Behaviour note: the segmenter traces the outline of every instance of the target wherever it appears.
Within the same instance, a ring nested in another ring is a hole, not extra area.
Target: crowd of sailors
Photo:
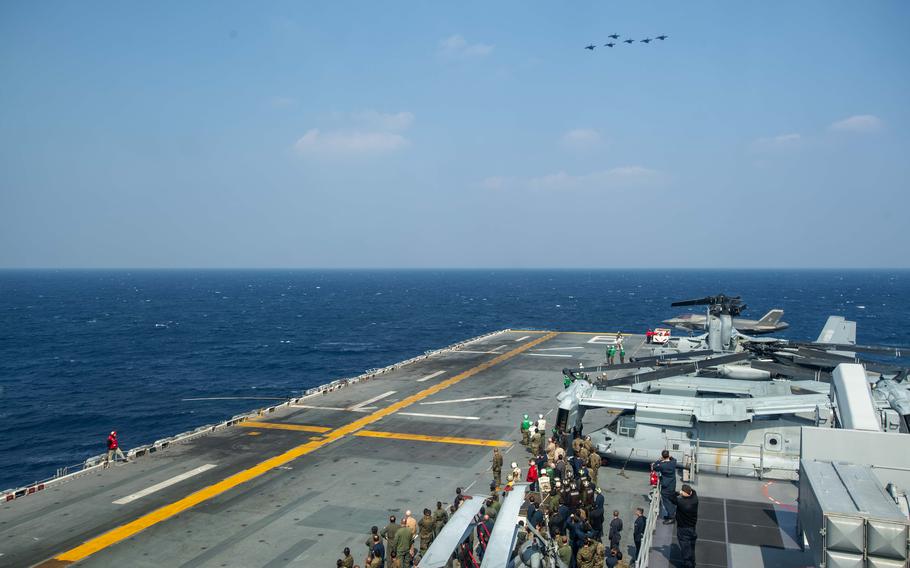
[[[530,456],[526,466],[511,462],[503,480],[504,460],[499,448],[493,450],[491,461],[492,478],[488,495],[468,495],[459,487],[449,507],[438,500],[434,509],[425,508],[419,520],[408,510],[400,519],[391,514],[385,527],[373,526],[366,540],[365,568],[414,568],[450,518],[467,499],[483,499],[484,503],[474,520],[474,529],[452,554],[446,568],[479,568],[502,503],[517,483],[529,483],[524,508],[524,520],[520,521],[513,557],[516,567],[525,565],[519,559],[526,544],[536,539],[539,549],[557,556],[567,568],[594,568],[635,566],[646,527],[645,511],[640,507],[635,509],[631,536],[633,545],[624,556],[621,546],[624,528],[620,511],[606,512],[605,493],[598,485],[597,480],[602,461],[589,436],[570,440],[568,436],[547,436],[546,421],[541,414],[535,421],[524,415],[520,428],[523,445]],[[661,495],[661,512],[665,524],[678,523],[677,531],[683,566],[694,566],[695,527],[698,503],[694,490],[686,484],[676,493],[676,461],[665,451],[662,459],[653,465]],[[349,549],[344,548],[344,558],[337,560],[337,567],[358,568]]]

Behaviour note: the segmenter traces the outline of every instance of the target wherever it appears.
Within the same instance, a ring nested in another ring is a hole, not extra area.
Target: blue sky
[[[910,267],[905,225],[910,197],[910,33],[910,4],[903,2],[338,2],[19,3],[0,5],[0,267]],[[667,41],[603,47],[613,32],[637,39],[667,33]]]

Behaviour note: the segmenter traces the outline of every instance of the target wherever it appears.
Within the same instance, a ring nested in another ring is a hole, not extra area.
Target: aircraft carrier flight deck
[[[489,492],[491,450],[497,446],[503,451],[507,470],[513,460],[526,468],[528,455],[520,443],[519,425],[523,414],[543,414],[550,423],[556,418],[557,394],[563,390],[562,369],[603,363],[605,347],[616,334],[509,330],[429,356],[373,378],[292,401],[267,413],[108,468],[97,468],[65,482],[48,484],[43,490],[0,504],[0,566],[42,566],[223,567],[332,566],[347,545],[359,565],[366,553],[364,542],[372,525],[384,526],[389,515],[434,508],[437,500],[449,504],[460,486],[469,494],[484,496]],[[701,475],[695,484],[703,500],[698,549],[699,566],[804,565],[808,563],[795,538],[795,484]],[[601,470],[598,483],[605,493],[607,511],[618,510],[630,528],[634,507],[649,507],[648,468],[610,461]],[[669,566],[674,559],[673,530],[658,524],[649,565]],[[642,335],[626,335],[625,346],[630,358],[644,346]]]

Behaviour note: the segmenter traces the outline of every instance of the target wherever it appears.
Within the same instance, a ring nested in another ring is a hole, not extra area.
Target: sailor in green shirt
[[[522,439],[522,443],[526,448],[529,444],[529,432],[531,423],[527,414],[523,414],[523,420],[521,424]]]

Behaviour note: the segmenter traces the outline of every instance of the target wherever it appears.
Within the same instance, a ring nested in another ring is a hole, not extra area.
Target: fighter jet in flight
[[[611,48],[615,46],[615,43],[611,43],[613,42],[604,44],[606,46]]]
[[[612,34],[608,36],[608,37],[615,40],[619,38],[620,37],[619,34]]]
[[[639,41],[643,43],[649,44],[652,40],[651,38],[646,38]]]
[[[594,45],[588,45],[584,47],[586,48],[585,49],[593,51],[594,50],[596,46]]]
[[[635,40],[633,39],[626,39],[628,40],[624,40],[623,43],[632,44],[633,44]]]
[[[659,35],[661,36],[656,36],[656,40],[657,39],[662,41],[668,38],[670,36],[664,35]]]

